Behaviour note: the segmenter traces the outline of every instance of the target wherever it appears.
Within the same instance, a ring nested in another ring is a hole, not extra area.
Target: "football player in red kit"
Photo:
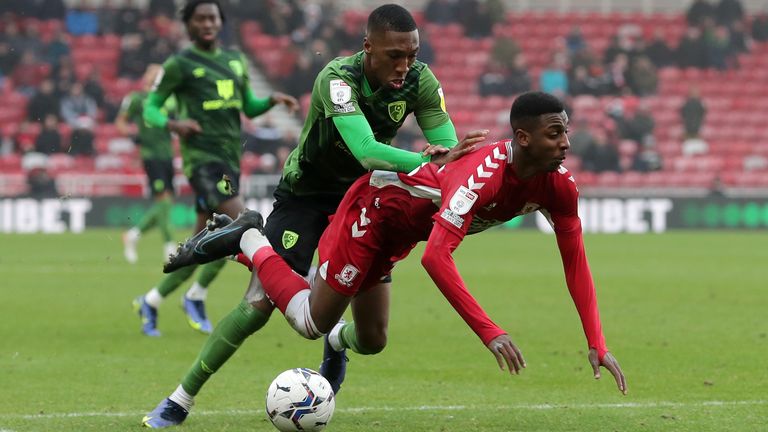
[[[561,102],[553,95],[532,91],[518,97],[511,108],[510,121],[514,135],[512,139],[490,144],[442,167],[427,163],[407,174],[375,171],[357,180],[347,193],[320,241],[318,270],[311,287],[275,253],[259,228],[246,230],[240,239],[241,261],[250,266],[263,285],[266,293],[296,331],[305,337],[315,340],[328,332],[330,345],[338,351],[348,348],[363,354],[376,354],[385,347],[389,312],[389,291],[378,282],[390,273],[395,263],[405,257],[420,240],[428,241],[421,262],[444,296],[495,357],[502,369],[505,363],[510,372],[518,373],[526,365],[521,352],[506,333],[491,320],[467,289],[451,256],[466,235],[479,232],[526,213],[540,211],[552,224],[562,260],[568,288],[579,314],[589,349],[588,358],[596,378],[600,378],[600,365],[609,370],[622,393],[627,394],[626,380],[615,357],[608,351],[601,328],[594,285],[585,253],[578,210],[578,190],[574,179],[562,164],[570,147],[567,135],[568,117]],[[354,321],[346,323],[339,319],[351,303]]]

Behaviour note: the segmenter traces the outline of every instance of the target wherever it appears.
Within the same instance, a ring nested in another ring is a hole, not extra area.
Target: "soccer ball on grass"
[[[275,427],[283,432],[305,431],[310,432],[319,431],[325,428],[333,414],[335,406],[335,396],[328,381],[318,373],[310,369],[304,368],[295,368],[283,372],[276,377],[269,386],[266,397],[266,413]]]

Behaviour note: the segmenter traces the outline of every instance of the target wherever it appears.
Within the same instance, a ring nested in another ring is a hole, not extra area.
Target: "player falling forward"
[[[179,135],[185,172],[196,195],[195,202],[197,215],[196,232],[204,228],[206,221],[214,211],[235,217],[245,208],[238,194],[240,173],[241,141],[240,113],[253,118],[279,104],[285,104],[291,111],[299,107],[296,98],[275,92],[268,98],[257,98],[250,87],[247,61],[240,51],[219,48],[218,37],[225,17],[217,0],[189,0],[180,13],[193,46],[170,57],[163,65],[162,71],[154,89],[147,97],[143,118],[150,126],[167,129]],[[142,320],[142,332],[149,336],[160,336],[157,326],[158,308],[162,301],[192,275],[196,267],[188,267],[165,277],[159,285],[133,300]],[[204,301],[207,295],[207,288],[226,262],[222,260],[204,266],[198,279],[183,297],[183,306],[190,326],[204,333],[211,333],[212,327],[205,312]],[[166,99],[175,94],[181,116],[178,120],[169,119],[161,110]]]
[[[568,119],[562,103],[552,95],[533,91],[517,97],[509,118],[515,137],[482,148],[441,168],[434,164],[427,164],[407,174],[376,171],[361,178],[350,188],[319,244],[319,268],[311,287],[275,252],[260,227],[257,213],[249,212],[221,230],[200,234],[186,244],[170,261],[171,265],[206,261],[238,250],[237,235],[245,230],[239,242],[240,260],[251,266],[267,294],[298,333],[311,340],[325,335],[334,349],[350,349],[361,354],[376,354],[385,347],[388,316],[388,292],[373,292],[382,289],[379,281],[390,274],[394,264],[405,257],[419,241],[428,240],[421,262],[434,282],[454,308],[495,357],[500,367],[516,373],[526,366],[520,351],[505,332],[492,321],[468,291],[451,256],[466,235],[479,232],[523,214],[539,210],[553,225],[565,272],[567,286],[578,311],[589,348],[588,360],[596,378],[600,378],[600,367],[606,367],[614,377],[620,391],[626,395],[627,385],[618,362],[607,349],[601,327],[594,286],[583,245],[581,226],[577,211],[578,193],[574,179],[562,165],[569,147],[567,132]],[[162,405],[173,405],[177,411],[188,411],[191,405],[166,398]],[[355,322],[338,323],[350,303]],[[149,416],[164,414],[156,409]],[[360,304],[367,306],[362,314]]]
[[[152,205],[137,224],[123,234],[124,256],[130,264],[138,261],[137,244],[142,234],[156,226],[160,232],[164,243],[163,260],[175,251],[176,245],[172,240],[170,226],[170,211],[174,194],[173,187],[174,168],[173,163],[173,150],[171,146],[171,134],[166,128],[154,127],[143,121],[143,106],[148,94],[161,70],[161,65],[151,64],[147,68],[143,77],[143,90],[130,93],[124,98],[115,123],[119,132],[125,136],[129,134],[129,121],[137,125],[138,133],[135,140],[139,148],[153,201]],[[167,102],[163,112],[167,113],[169,107]]]

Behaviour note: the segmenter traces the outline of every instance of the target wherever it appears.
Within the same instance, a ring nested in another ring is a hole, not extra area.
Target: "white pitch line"
[[[460,405],[397,407],[385,406],[336,408],[337,412],[355,413],[366,412],[415,411],[435,411],[500,410],[531,410],[592,409],[627,409],[660,408],[711,407],[718,407],[762,405],[768,405],[768,400],[744,400],[740,401],[713,401],[691,402],[642,402],[590,404],[525,404],[486,406]],[[136,411],[134,412],[90,412],[56,413],[27,415],[19,414],[0,414],[0,419],[14,419],[39,420],[57,418],[108,417],[141,417],[147,411]],[[233,410],[223,410],[193,411],[193,416],[260,415],[265,411],[260,409],[256,410]]]

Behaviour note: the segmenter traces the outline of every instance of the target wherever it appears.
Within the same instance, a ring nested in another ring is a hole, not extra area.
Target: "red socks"
[[[262,247],[252,256],[252,269],[256,271],[266,293],[280,310],[284,314],[291,299],[299,292],[309,288],[308,282],[303,278],[292,270],[288,264],[278,255],[274,251],[271,247]],[[238,256],[238,261],[245,264]]]

